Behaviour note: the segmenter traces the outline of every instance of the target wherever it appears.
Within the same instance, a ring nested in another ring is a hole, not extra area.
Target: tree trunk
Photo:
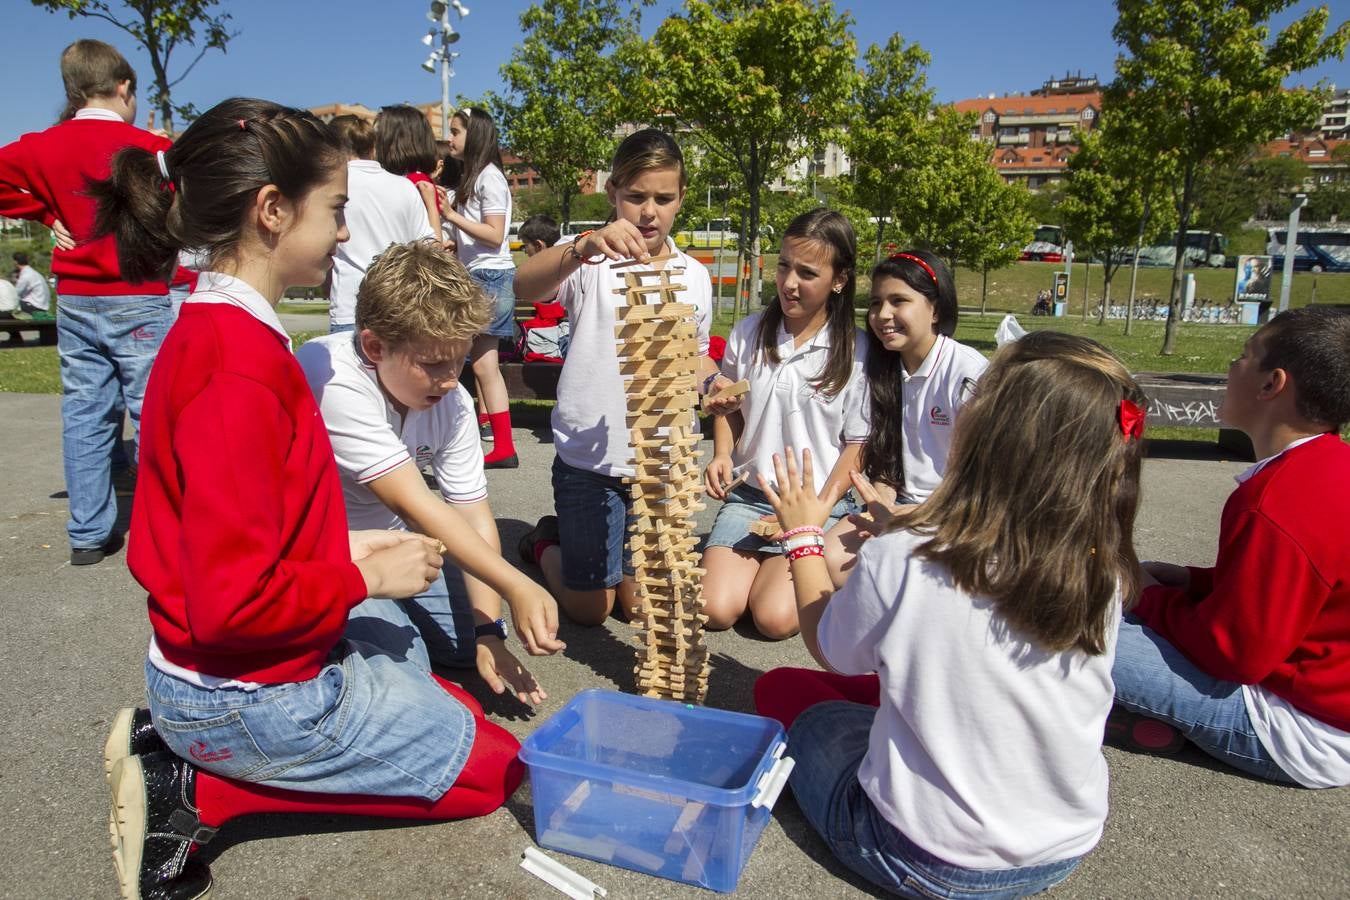
[[[1173,355],[1175,348],[1175,338],[1176,326],[1181,317],[1184,287],[1185,250],[1187,245],[1187,234],[1190,222],[1191,210],[1194,182],[1194,162],[1187,161],[1184,173],[1182,198],[1179,213],[1177,234],[1174,243],[1176,258],[1174,263],[1164,339],[1160,354],[1166,356]]]
[[[874,264],[880,262],[884,243],[884,233],[886,224],[884,215],[877,214],[877,236],[874,257]]]
[[[167,59],[161,57],[161,49],[152,13],[155,4],[143,4],[139,10],[142,14],[145,39],[143,44],[149,56],[154,78],[155,90],[152,96],[152,102],[157,103],[161,118],[161,128],[167,133],[172,133],[173,112],[167,73]]]
[[[986,314],[987,304],[987,279],[988,267],[982,268],[982,279],[981,302],[980,314],[982,317]]]
[[[1149,183],[1145,188],[1144,207],[1133,255],[1132,270],[1124,333],[1127,336],[1131,334],[1133,317],[1133,307],[1135,302],[1140,250],[1151,212],[1151,193],[1152,187]]]
[[[565,187],[560,189],[559,194],[561,216],[564,230],[570,225],[570,209],[572,197],[572,192]]]
[[[1083,294],[1083,311],[1082,316],[1085,321],[1088,315],[1089,303],[1090,271],[1090,254],[1085,263]]]
[[[1110,304],[1112,280],[1119,267],[1119,263],[1113,266],[1108,263],[1103,269],[1103,294],[1100,306],[1100,311],[1098,317],[1098,325],[1104,325],[1106,320]]]
[[[748,231],[750,242],[749,251],[750,281],[751,287],[747,315],[761,303],[762,288],[759,261],[761,248],[760,235],[760,193],[762,189],[758,145],[752,143],[750,149],[750,170],[747,185],[749,193],[749,222]]]

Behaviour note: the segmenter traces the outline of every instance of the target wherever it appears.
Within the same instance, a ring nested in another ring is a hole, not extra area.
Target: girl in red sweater
[[[519,784],[518,744],[464,692],[400,656],[343,638],[349,610],[369,595],[410,596],[425,590],[442,563],[435,544],[420,535],[347,531],[339,478],[322,419],[274,309],[287,287],[322,283],[345,229],[346,158],[328,127],[309,113],[251,99],[231,99],[206,112],[168,151],[124,150],[114,160],[111,177],[95,186],[99,233],[115,233],[123,272],[141,280],[166,273],[182,245],[207,249],[210,263],[166,339],[149,381],[144,410],[140,482],[133,516],[128,565],[148,593],[152,635],[146,669],[149,710],[119,713],[105,750],[113,802],[114,857],[124,897],[196,898],[210,891],[210,871],[189,852],[228,820],[247,813],[287,811],[439,819],[484,815],[500,806]]]

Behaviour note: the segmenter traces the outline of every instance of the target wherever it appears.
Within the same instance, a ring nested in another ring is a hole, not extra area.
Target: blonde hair
[[[617,149],[612,162],[609,182],[617,188],[623,188],[645,172],[658,169],[677,168],[679,175],[679,187],[685,189],[687,178],[682,153],[676,141],[669,135],[657,129],[648,128],[638,131],[624,139]]]
[[[964,592],[991,597],[999,614],[1012,628],[1049,651],[1079,649],[1092,655],[1104,652],[1116,595],[1136,596],[1138,562],[1131,535],[1138,501],[1142,440],[1123,436],[1120,418],[1122,399],[1146,408],[1145,396],[1122,363],[1103,346],[1086,338],[1045,331],[1032,333],[1000,349],[979,381],[974,396],[959,412],[945,477],[928,500],[912,511],[895,517],[892,526],[932,537],[917,549],[918,555],[944,565]]]
[[[493,305],[487,294],[452,252],[445,251],[433,242],[420,240],[391,246],[376,258],[359,286],[355,314],[355,325],[358,332],[368,329],[390,347],[396,349],[417,342],[445,343],[471,339],[483,331],[490,322]]]

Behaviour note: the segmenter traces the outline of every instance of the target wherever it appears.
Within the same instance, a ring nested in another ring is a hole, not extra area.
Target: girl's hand
[[[501,640],[495,637],[479,638],[476,649],[476,664],[478,672],[491,691],[497,694],[503,694],[508,686],[521,702],[535,707],[547,699],[547,695],[532,675],[515,657]]]
[[[354,561],[363,576],[369,596],[397,598],[412,597],[424,592],[439,575],[443,562],[440,543],[424,536],[402,533],[402,539],[396,538],[391,545],[387,539],[371,539],[358,549],[365,554]],[[398,532],[387,533],[398,537]]]
[[[73,235],[61,221],[58,219],[53,221],[51,229],[53,234],[54,248],[64,251],[73,250],[76,246],[76,242]]]
[[[857,529],[860,537],[865,538],[877,535],[885,530],[894,516],[903,511],[914,508],[915,504],[895,504],[887,501],[870,481],[857,470],[849,472],[854,487],[866,508],[863,513],[850,515],[850,520]]]
[[[635,259],[645,263],[649,258],[646,242],[638,228],[630,222],[620,219],[577,240],[574,244],[574,250],[583,259],[589,259],[601,254],[613,261]]]
[[[412,532],[376,529],[349,531],[349,545],[351,557],[353,562],[366,558],[374,551],[391,547],[405,541],[427,541],[432,548],[439,547],[438,542]]]
[[[524,578],[526,587],[519,593],[506,598],[512,614],[512,619],[517,635],[531,656],[551,655],[566,648],[566,644],[557,638],[559,627],[558,609],[556,601],[550,593],[533,581]]]
[[[773,456],[777,490],[772,487],[762,473],[758,475],[759,485],[773,507],[783,532],[805,525],[823,526],[841,493],[840,485],[831,485],[823,496],[818,496],[812,488],[814,481],[810,450],[803,450],[800,476],[792,447],[786,447],[786,461],[777,454]]]
[[[724,500],[726,496],[726,486],[733,478],[733,465],[730,456],[715,456],[705,470],[705,489],[709,496],[719,500]]]
[[[714,395],[735,383],[724,375],[718,374],[709,387],[703,402],[704,409],[708,414],[723,416],[736,411],[740,408],[745,395],[741,394],[724,398],[715,398]]]

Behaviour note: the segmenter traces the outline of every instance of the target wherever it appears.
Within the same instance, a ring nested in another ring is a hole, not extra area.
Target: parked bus
[[[1342,228],[1314,228],[1300,229],[1297,234],[1298,241],[1294,253],[1294,271],[1327,272],[1350,272],[1350,231]],[[1287,239],[1287,228],[1267,228],[1267,253],[1273,257],[1273,266],[1276,271],[1281,271],[1284,264],[1285,246]]]
[[[1061,226],[1053,225],[1038,225],[1034,232],[1033,241],[1024,247],[1019,260],[1028,261],[1064,262],[1064,245],[1063,230]]]
[[[1185,255],[1185,266],[1206,266],[1214,268],[1224,267],[1227,261],[1227,238],[1219,232],[1192,230],[1187,232]],[[1176,233],[1172,233],[1167,244],[1158,244],[1140,248],[1139,262],[1141,266],[1172,267],[1175,263],[1175,249]]]

